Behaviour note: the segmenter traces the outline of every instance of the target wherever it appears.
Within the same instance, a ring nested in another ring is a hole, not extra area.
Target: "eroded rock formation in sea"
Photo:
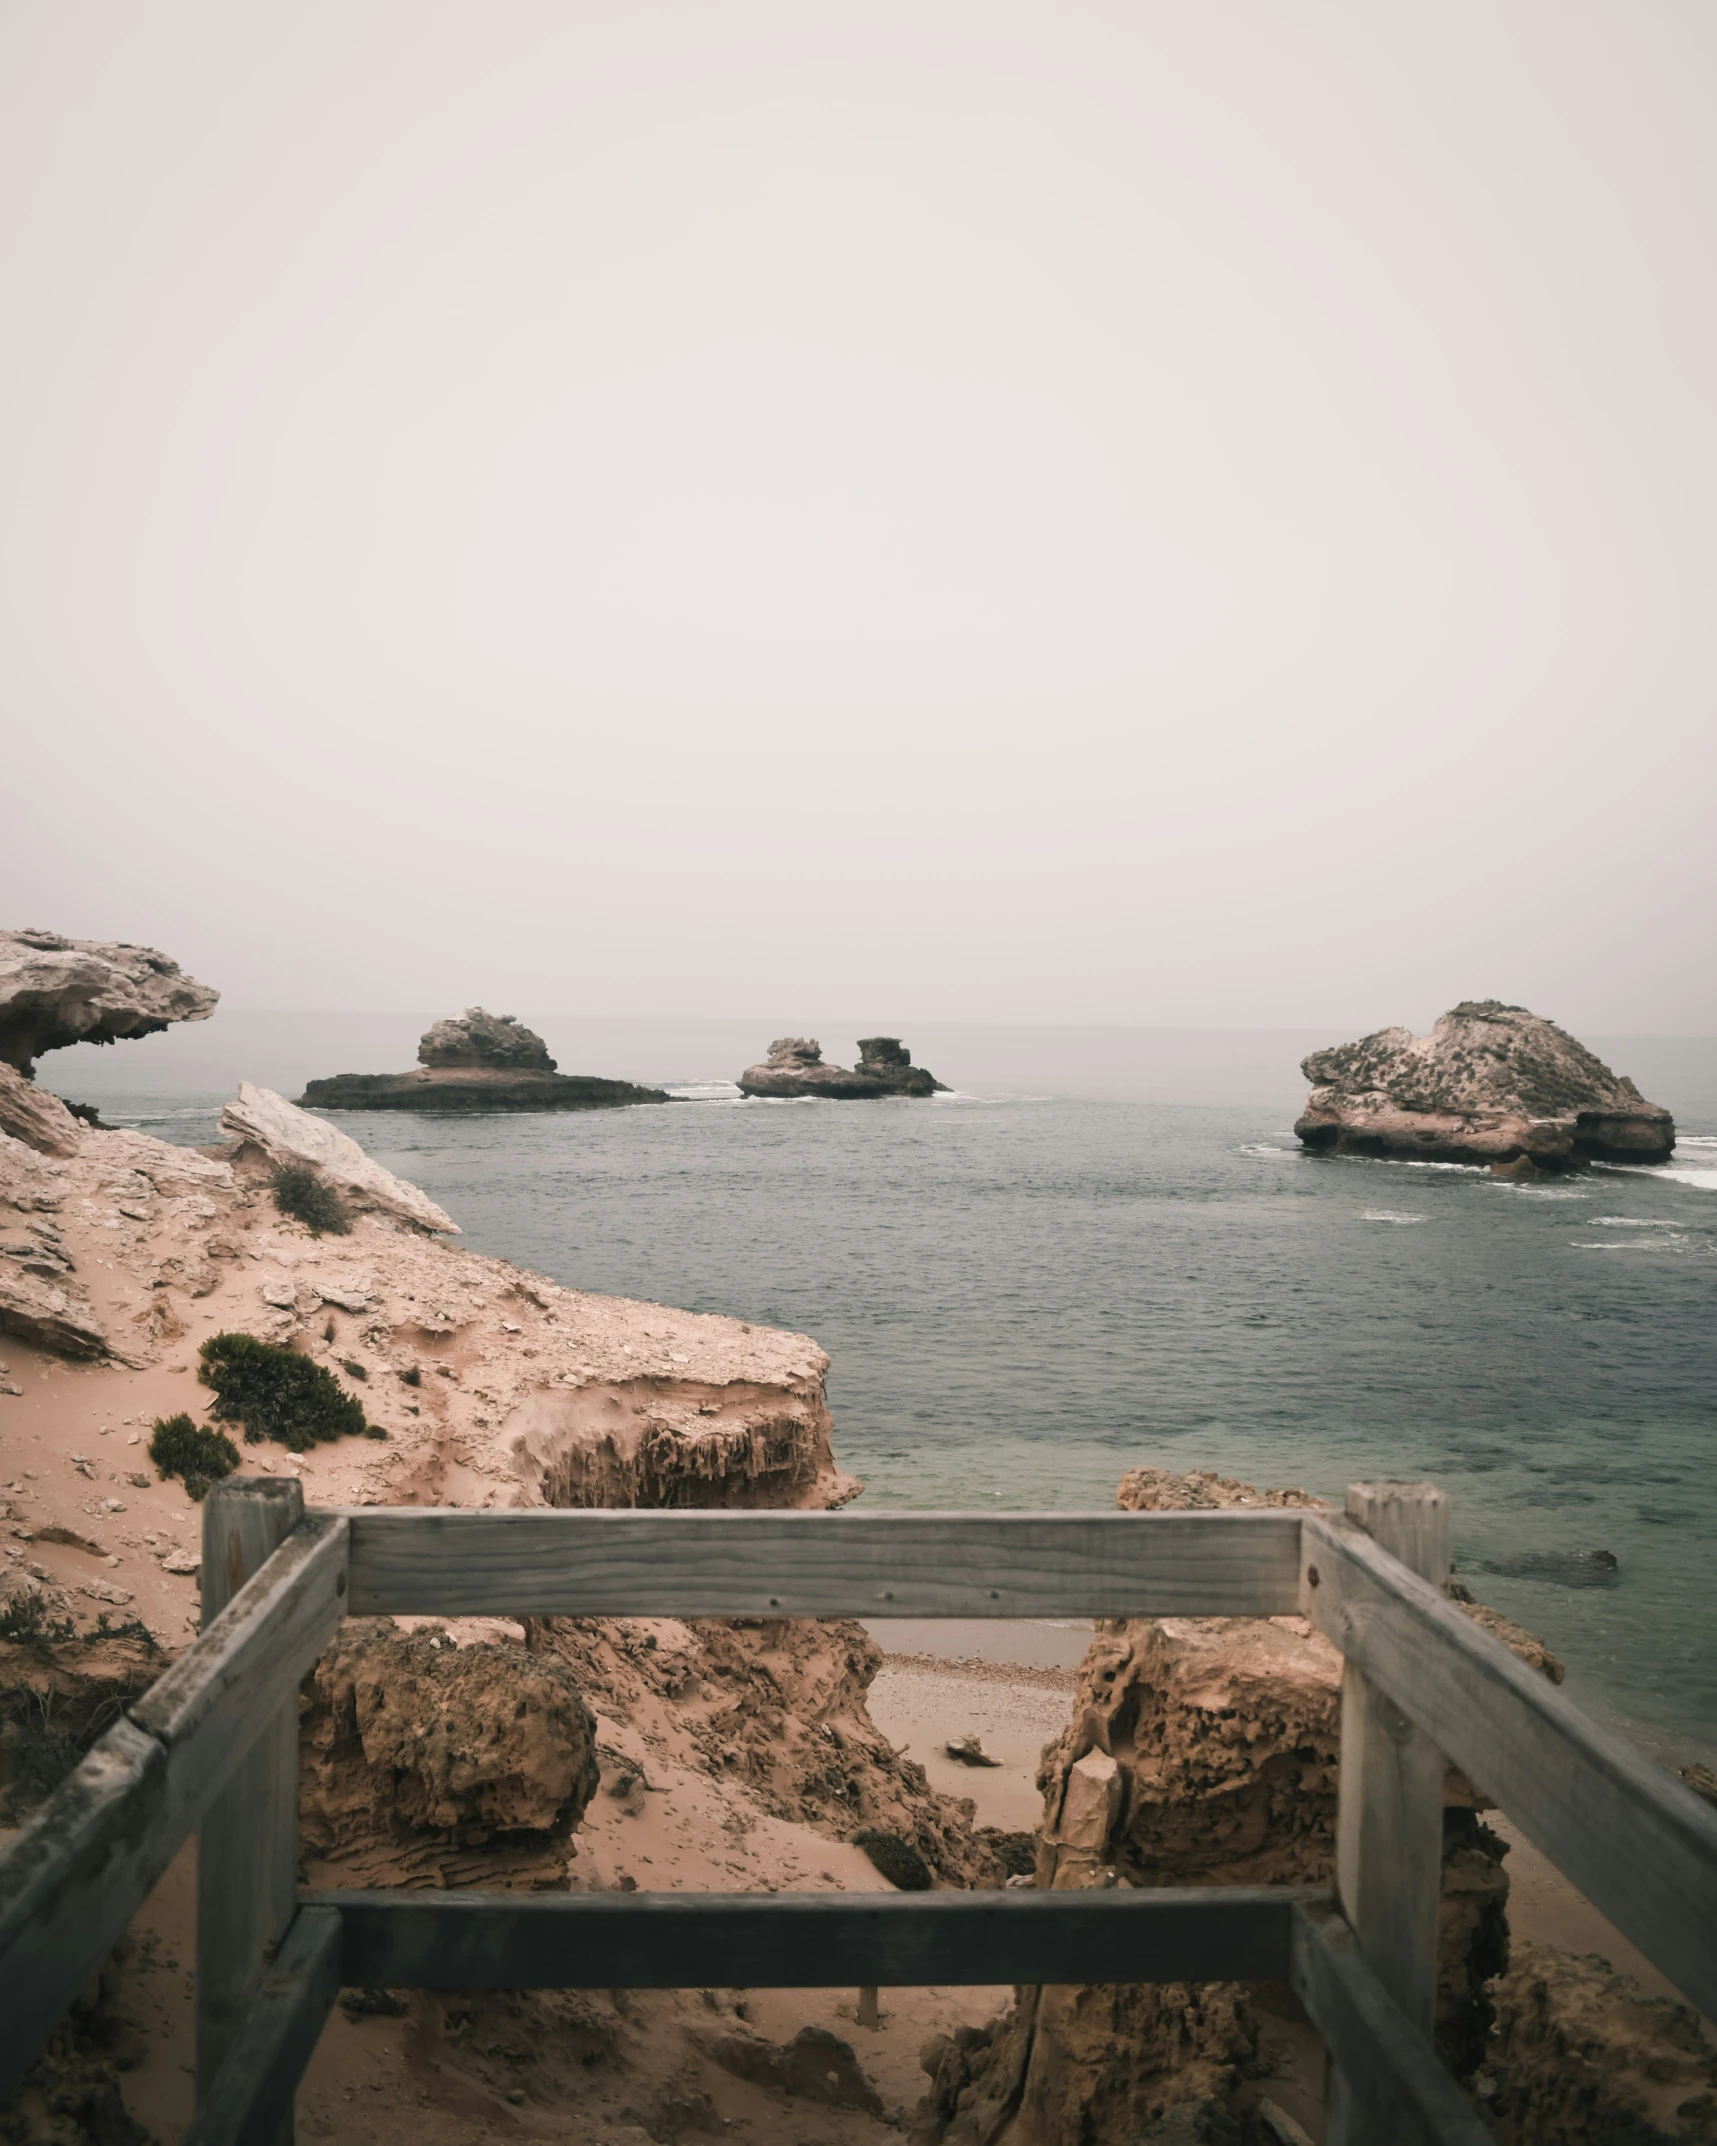
[[[560,1074],[542,1039],[510,1015],[494,1016],[475,1006],[460,1017],[435,1022],[419,1041],[419,1067],[406,1073],[382,1075],[347,1074],[310,1080],[299,1103],[317,1109],[435,1112],[527,1112],[575,1110],[668,1102],[666,1091],[625,1081]]]
[[[1522,1008],[1490,1000],[1464,1002],[1439,1018],[1427,1037],[1398,1026],[1306,1057],[1301,1070],[1315,1086],[1294,1131],[1307,1147],[1331,1153],[1463,1162],[1517,1170],[1565,1170],[1591,1160],[1665,1161],[1674,1146],[1674,1119],[1557,1025]]]
[[[206,1020],[218,1002],[219,992],[186,975],[173,960],[156,950],[128,943],[78,940],[40,929],[0,931],[0,1059],[28,1079],[40,1054],[82,1042],[103,1044],[160,1031],[176,1022]]]
[[[924,1097],[947,1090],[925,1068],[912,1066],[910,1054],[896,1037],[859,1039],[860,1061],[851,1069],[823,1062],[820,1043],[816,1039],[788,1037],[776,1039],[770,1046],[766,1062],[747,1068],[737,1083],[744,1095],[768,1097],[819,1097],[842,1100],[895,1096]]]

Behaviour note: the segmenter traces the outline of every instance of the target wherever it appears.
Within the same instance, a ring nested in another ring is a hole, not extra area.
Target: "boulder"
[[[95,1359],[109,1355],[112,1345],[104,1327],[87,1306],[72,1299],[65,1290],[34,1273],[13,1257],[0,1255],[0,1329],[56,1354],[74,1358]]]
[[[573,1677],[561,1663],[510,1644],[457,1646],[432,1631],[400,1632],[389,1619],[354,1619],[343,1624],[313,1673],[301,1722],[301,1821],[306,1854],[339,1867],[350,1882],[442,1884],[508,1882],[563,1884],[569,1837],[599,1785],[595,1724]]]
[[[321,1119],[307,1114],[273,1092],[241,1081],[237,1098],[222,1108],[221,1130],[260,1150],[272,1162],[306,1164],[360,1202],[393,1213],[429,1231],[458,1234],[458,1225],[419,1189],[374,1162],[357,1143]]]
[[[156,950],[123,942],[82,941],[38,929],[0,931],[0,1059],[28,1078],[40,1054],[82,1042],[103,1044],[160,1031],[175,1022],[207,1019],[218,1001],[218,992],[186,975],[173,960]]]
[[[430,1068],[460,1068],[479,1067],[515,1071],[556,1072],[557,1068],[541,1037],[519,1024],[514,1015],[492,1016],[480,1007],[472,1007],[461,1017],[444,1019],[432,1025],[419,1041],[418,1063]]]
[[[1675,1137],[1671,1113],[1645,1099],[1631,1080],[1616,1074],[1557,1025],[1522,1008],[1490,1000],[1464,1002],[1439,1018],[1427,1037],[1398,1026],[1306,1057],[1301,1069],[1314,1086],[1294,1132],[1307,1147],[1321,1152],[1485,1164],[1515,1172],[1562,1171],[1592,1160],[1659,1162],[1670,1157]]]
[[[912,1065],[910,1054],[896,1037],[861,1038],[859,1064],[851,1069],[823,1062],[820,1043],[811,1038],[783,1037],[770,1044],[767,1062],[746,1068],[737,1085],[747,1096],[851,1100],[890,1096],[925,1097],[948,1090],[925,1069]]]
[[[65,1156],[75,1153],[83,1131],[78,1119],[57,1096],[36,1086],[13,1066],[0,1059],[0,1130],[44,1155]]]

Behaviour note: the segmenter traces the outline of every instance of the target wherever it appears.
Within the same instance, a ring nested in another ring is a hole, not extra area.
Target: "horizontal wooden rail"
[[[361,1509],[351,1510],[351,1613],[613,1616],[978,1617],[1265,1616],[1298,1612],[1300,1512],[1284,1510],[1009,1515],[694,1511]]]
[[[285,1707],[294,1706],[297,1683],[323,1650],[345,1611],[346,1524],[336,1516],[321,1515],[305,1522],[133,1709],[108,1731],[0,1855],[0,2093],[15,2086],[75,1994],[95,1971],[257,1735]]]
[[[304,1905],[338,1908],[344,1929],[342,1980],[348,1986],[447,1988],[558,1987],[696,1988],[706,1986],[771,1988],[1288,1979],[1294,1907],[1328,1898],[1320,1888],[1201,1888],[1156,1890],[935,1892],[927,1894],[585,1894],[526,1897],[493,1894],[348,1891],[304,1894]]]
[[[1307,1513],[1303,1531],[1304,1611],[1422,1730],[1703,2013],[1717,2014],[1717,1812],[1668,1773],[1595,1725],[1562,1693],[1354,1525]]]

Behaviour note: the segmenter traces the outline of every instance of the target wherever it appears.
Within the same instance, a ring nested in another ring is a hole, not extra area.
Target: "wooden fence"
[[[1432,1485],[1355,1484],[1344,1515],[1290,1510],[1024,1515],[367,1509],[305,1512],[296,1483],[241,1479],[212,1490],[204,1510],[203,1635],[107,1733],[0,1857],[0,2094],[16,2083],[190,1832],[198,1832],[197,2113],[186,2138],[196,2146],[277,2146],[291,2137],[293,2091],[340,1987],[830,1987],[1224,1979],[1290,1982],[1331,2051],[1329,2146],[1479,2146],[1489,2135],[1431,2049],[1445,1766],[1458,1765],[1703,2012],[1717,2015],[1717,1811],[1585,1716],[1448,1600],[1449,1507]],[[506,1894],[297,1890],[297,1688],[343,1616],[384,1613],[551,1615],[1038,1617],[1306,1614],[1345,1654],[1335,1887],[840,1895]]]

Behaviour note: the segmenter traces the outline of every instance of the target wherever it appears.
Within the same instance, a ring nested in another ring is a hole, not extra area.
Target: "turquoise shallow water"
[[[1336,1495],[1355,1476],[1429,1474],[1455,1500],[1458,1565],[1478,1593],[1544,1636],[1568,1661],[1573,1694],[1668,1758],[1717,1752],[1717,1113],[1702,1115],[1713,1051],[1679,1060],[1685,1095],[1661,1094],[1684,1115],[1677,1174],[1601,1170],[1550,1188],[1506,1185],[1478,1172],[1302,1156],[1291,1137],[1300,1039],[1262,1040],[1208,1057],[1222,1104],[1167,1101],[1198,1052],[1145,1068],[1115,1063],[1081,1095],[1038,1046],[1037,1063],[989,1043],[989,1074],[930,1104],[745,1103],[707,1084],[670,1108],[457,1122],[376,1114],[338,1122],[454,1212],[472,1244],[574,1283],[804,1329],[830,1350],[839,1455],[880,1506],[1030,1508],[1105,1505],[1126,1466],[1203,1467]],[[217,1098],[189,1063],[121,1089],[124,1055],[99,1060],[102,1109],[175,1138],[206,1139]],[[654,1068],[645,1046],[579,1068],[694,1080],[698,1046],[664,1039]],[[43,1069],[64,1093],[97,1095],[80,1051]],[[298,1066],[283,1059],[252,1074],[294,1093]]]

